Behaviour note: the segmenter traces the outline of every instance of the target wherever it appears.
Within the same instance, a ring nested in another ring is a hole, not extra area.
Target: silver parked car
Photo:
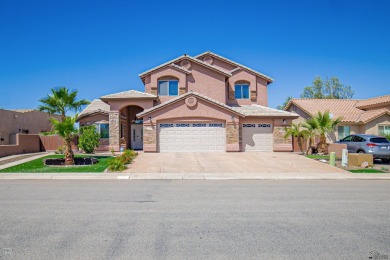
[[[336,142],[337,143],[343,143],[347,144],[347,148],[349,153],[365,153],[372,154],[375,159],[382,159],[383,162],[389,162],[390,158],[390,142],[384,137],[374,135],[358,134],[353,134],[355,135],[350,135]]]

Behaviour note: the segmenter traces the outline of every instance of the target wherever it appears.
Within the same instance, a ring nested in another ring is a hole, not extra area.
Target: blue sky
[[[0,6],[0,107],[5,109],[34,108],[38,107],[38,99],[45,96],[52,87],[65,85],[71,89],[78,89],[80,97],[92,100],[103,95],[131,89],[143,90],[143,85],[137,74],[183,54],[195,55],[209,50],[257,70],[276,79],[269,87],[269,106],[276,107],[288,96],[299,97],[304,87],[310,85],[315,76],[337,76],[341,82],[352,87],[355,92],[354,98],[362,99],[381,95],[390,94],[390,1],[352,1],[334,0],[312,1],[210,1],[6,1],[2,0]]]

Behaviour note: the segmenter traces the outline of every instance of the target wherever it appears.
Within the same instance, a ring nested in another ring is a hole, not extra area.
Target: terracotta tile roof
[[[157,96],[144,92],[142,92],[134,90],[128,90],[130,91],[125,91],[117,93],[106,95],[101,97],[102,100],[109,99],[120,99],[139,98],[157,98]]]
[[[270,77],[255,70],[236,62],[219,55],[214,53],[210,51],[207,51],[205,52],[195,56],[195,58],[199,58],[207,54],[211,56],[213,56],[219,58],[219,59],[231,64],[237,66],[238,68],[232,70],[231,73],[239,69],[242,69],[247,70],[255,74],[260,77],[265,79],[270,83],[274,82],[272,81],[274,80]]]
[[[298,107],[310,116],[313,116],[319,112],[319,111],[323,112],[328,111],[332,114],[334,118],[342,117],[342,122],[357,122],[363,111],[357,108],[356,109],[356,104],[360,101],[351,99],[296,99],[294,98],[287,104],[285,110],[286,110],[293,104]]]
[[[246,116],[262,116],[269,117],[282,116],[288,118],[295,117],[295,118],[299,117],[299,115],[295,113],[285,111],[271,108],[259,105],[241,105],[243,106],[235,107],[231,107],[235,110],[245,115]]]
[[[94,114],[97,113],[101,113],[108,114],[110,110],[110,105],[109,105],[101,100],[99,99],[95,99],[78,115],[78,119],[79,119],[88,115]]]
[[[359,101],[356,107],[357,107],[362,109],[371,107],[375,107],[388,104],[390,105],[390,95],[387,95],[383,96],[367,99]]]
[[[137,118],[142,117],[149,113],[162,108],[176,102],[185,98],[191,95],[196,96],[204,100],[206,100],[219,106],[231,111],[232,112],[241,116],[245,115],[235,110],[231,107],[223,103],[196,92],[187,92],[187,93],[176,97],[172,99],[153,107],[145,110],[144,111],[137,114]]]
[[[334,118],[342,117],[342,122],[355,123],[366,123],[379,117],[385,114],[390,114],[390,105],[389,107],[367,111],[358,108],[358,104],[363,100],[345,99],[292,99],[286,106],[284,110],[288,110],[293,104],[310,116],[314,116],[316,114],[320,111],[323,112],[328,111],[332,114]]]
[[[383,108],[381,109],[377,109],[368,111],[364,111],[361,115],[359,119],[360,122],[366,123],[375,119],[381,116],[386,114],[390,115],[390,108]]]

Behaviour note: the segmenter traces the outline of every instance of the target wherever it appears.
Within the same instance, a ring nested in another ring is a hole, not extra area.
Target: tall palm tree
[[[294,122],[291,127],[287,127],[286,129],[285,136],[284,136],[286,139],[291,136],[294,137],[296,137],[298,140],[298,145],[300,150],[302,154],[305,154],[305,151],[303,147],[303,144],[307,135],[308,134],[304,131],[301,131],[300,126],[301,128],[301,124],[300,123],[296,124]]]
[[[329,111],[322,113],[319,111],[315,116],[310,119],[314,121],[310,123],[316,128],[316,132],[320,135],[320,141],[317,146],[318,152],[326,154],[328,153],[328,145],[326,141],[326,134],[335,130],[333,129],[341,122],[342,118],[340,117],[333,119]]]
[[[51,90],[52,93],[47,95],[48,96],[39,100],[42,104],[37,108],[41,111],[45,111],[51,114],[56,114],[56,113],[61,115],[61,120],[64,121],[66,117],[66,114],[68,111],[79,112],[83,106],[87,105],[91,102],[85,99],[79,100],[76,99],[78,91],[77,90],[71,91],[66,87],[62,86],[63,87],[53,88]]]
[[[54,118],[49,119],[53,125],[53,132],[63,138],[65,145],[64,155],[65,157],[65,165],[73,165],[74,163],[74,154],[72,150],[72,141],[78,133],[78,131],[75,126],[77,115],[73,116],[75,117],[67,117],[62,121],[60,121]]]

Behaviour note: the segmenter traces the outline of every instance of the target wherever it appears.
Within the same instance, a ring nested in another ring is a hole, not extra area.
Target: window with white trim
[[[176,96],[180,93],[179,92],[178,80],[159,80],[158,83],[158,95],[163,96]]]
[[[338,135],[338,139],[340,140],[350,135],[350,126],[338,126],[337,129]]]
[[[250,98],[249,91],[249,84],[235,84],[235,99],[248,99]]]
[[[390,135],[390,125],[378,125],[378,134],[381,136]]]
[[[109,124],[105,123],[101,123],[95,124],[96,126],[96,130],[100,137],[100,138],[104,139],[105,138],[109,138]]]

